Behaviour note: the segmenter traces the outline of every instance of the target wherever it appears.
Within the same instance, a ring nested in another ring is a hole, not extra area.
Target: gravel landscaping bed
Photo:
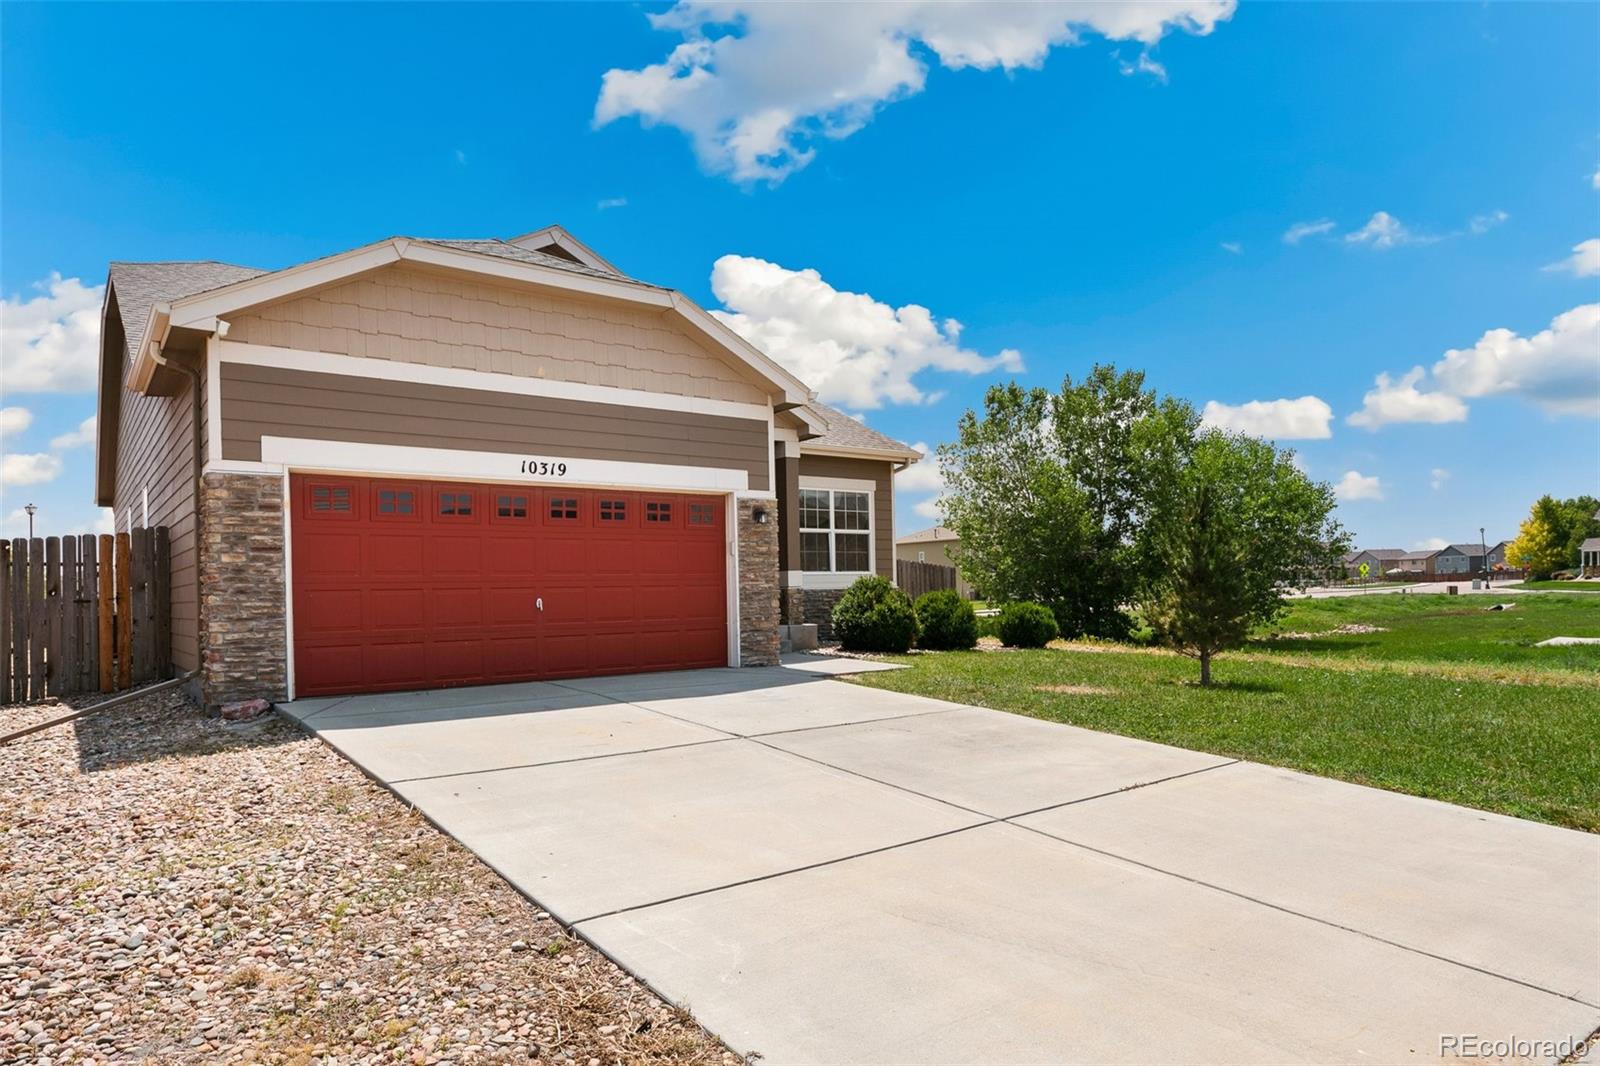
[[[176,693],[161,693],[0,746],[0,1063],[106,1061],[328,1063],[407,1062],[738,1063],[738,1056],[525,900],[476,859],[323,745],[275,716],[237,724],[206,717]],[[0,708],[0,734],[68,711],[56,704]]]

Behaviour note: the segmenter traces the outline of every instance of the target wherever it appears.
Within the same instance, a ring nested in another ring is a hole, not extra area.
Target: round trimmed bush
[[[920,633],[918,643],[921,648],[937,650],[963,650],[975,647],[978,636],[977,617],[971,604],[952,588],[927,592],[917,599],[914,606]]]
[[[1030,602],[1008,603],[1001,608],[998,629],[1000,638],[1005,645],[1024,648],[1042,648],[1059,635],[1059,628],[1052,612],[1042,604]]]
[[[880,576],[867,576],[859,579],[844,592],[832,611],[833,632],[845,650],[903,653],[910,648],[918,633],[918,621],[910,599],[887,579]]]

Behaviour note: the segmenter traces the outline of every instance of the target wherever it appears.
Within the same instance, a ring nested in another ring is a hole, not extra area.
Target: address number
[[[553,462],[544,460],[524,459],[521,465],[521,471],[524,475],[565,477],[568,472],[568,465],[564,462]]]

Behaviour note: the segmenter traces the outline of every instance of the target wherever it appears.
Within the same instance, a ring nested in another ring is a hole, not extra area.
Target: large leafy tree
[[[1149,519],[1148,538],[1160,571],[1144,590],[1145,616],[1159,640],[1199,660],[1201,685],[1211,685],[1211,660],[1219,652],[1242,645],[1252,628],[1274,618],[1283,608],[1283,588],[1333,568],[1348,550],[1348,537],[1332,516],[1336,500],[1329,485],[1311,480],[1292,463],[1292,454],[1259,439],[1211,430],[1200,434],[1185,459],[1159,485]]]
[[[1125,636],[1131,626],[1125,610],[1152,572],[1151,556],[1143,530],[1154,487],[1166,479],[1161,470],[1183,460],[1198,421],[1190,405],[1146,390],[1142,373],[1097,365],[1081,383],[1067,377],[1058,393],[1010,384],[990,388],[981,414],[969,411],[960,420],[957,441],[940,447],[940,463],[948,488],[942,504],[945,524],[961,536],[955,559],[967,577],[990,598],[1039,601],[1052,608],[1064,635]]]
[[[1518,536],[1507,548],[1507,561],[1513,566],[1526,569],[1536,577],[1546,576],[1554,571],[1578,565],[1580,544],[1587,536],[1600,535],[1600,523],[1595,520],[1595,510],[1600,504],[1592,497],[1579,497],[1569,500],[1558,500],[1546,494],[1533,504],[1528,518],[1521,523]]]

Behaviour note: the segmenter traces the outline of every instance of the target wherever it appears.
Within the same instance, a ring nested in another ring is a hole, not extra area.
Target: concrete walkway
[[[705,671],[295,702],[281,708],[410,802],[546,908],[743,1052],[761,1052],[764,1063],[1430,1062],[1452,1035],[1527,1041],[1532,1061],[1555,1062],[1600,1025],[1600,837],[1155,744],[778,669]]]

